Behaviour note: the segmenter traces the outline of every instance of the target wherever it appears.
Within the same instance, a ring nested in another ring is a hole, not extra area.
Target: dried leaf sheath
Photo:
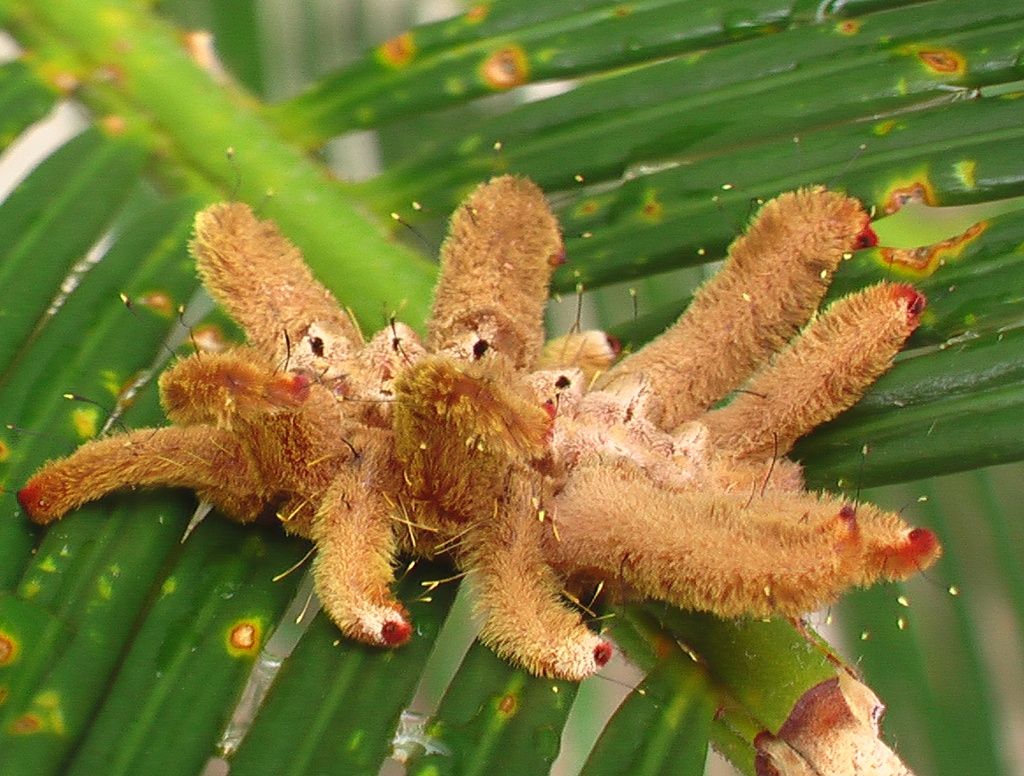
[[[396,554],[449,555],[477,589],[483,639],[501,654],[537,673],[580,680],[606,664],[612,649],[562,594],[566,587],[602,582],[622,595],[650,596],[726,616],[800,613],[832,600],[850,586],[909,576],[931,564],[940,552],[935,536],[877,508],[803,490],[798,464],[773,457],[809,429],[847,407],[889,363],[914,327],[924,298],[905,286],[880,286],[844,300],[797,335],[814,312],[833,268],[865,235],[866,217],[857,202],[819,188],[788,194],[768,204],[678,325],[611,371],[595,390],[592,376],[610,363],[615,347],[599,334],[573,334],[542,354],[542,315],[551,268],[562,256],[557,223],[534,184],[504,176],[478,188],[452,219],[426,347],[409,327],[396,322],[363,343],[340,308],[309,273],[288,241],[241,205],[220,205],[199,214],[193,250],[210,290],[246,328],[252,345],[223,356],[198,354],[171,368],[160,384],[173,427],[98,440],[43,468],[19,494],[27,513],[42,523],[120,486],[165,484],[189,486],[239,521],[267,511],[317,544],[316,583],[326,608],[345,634],[373,644],[399,645],[413,633],[405,611],[391,595]],[[707,413],[708,406],[754,374],[755,394],[743,394],[727,408]]]
[[[880,723],[886,708],[871,689],[841,669],[837,677],[810,688],[798,701],[776,736],[765,730],[755,738],[756,755],[755,768],[757,776],[869,776],[914,776],[904,763],[880,738]]]

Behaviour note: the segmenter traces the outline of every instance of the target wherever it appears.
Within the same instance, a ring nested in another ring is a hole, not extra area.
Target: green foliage
[[[197,773],[216,750],[257,654],[298,588],[300,573],[272,581],[306,552],[276,531],[209,521],[178,543],[194,504],[186,495],[158,492],[109,497],[43,532],[27,524],[11,495],[37,466],[110,427],[160,424],[152,375],[183,338],[176,318],[198,288],[184,247],[192,213],[207,202],[232,197],[251,201],[300,246],[317,273],[372,331],[392,312],[419,326],[428,307],[433,258],[446,214],[471,186],[497,172],[529,174],[550,193],[564,225],[570,260],[557,279],[555,316],[572,321],[581,283],[587,312],[629,344],[652,337],[684,307],[701,264],[719,257],[758,199],[808,183],[827,182],[884,209],[895,189],[915,186],[938,204],[984,203],[1024,193],[1024,13],[1018,0],[816,1],[571,0],[496,0],[383,43],[361,34],[366,52],[330,52],[324,42],[371,26],[352,5],[345,26],[316,18],[320,5],[298,3],[288,32],[257,0],[175,0],[155,9],[135,0],[0,0],[0,23],[23,48],[23,56],[0,67],[0,141],[13,144],[66,95],[86,110],[88,127],[37,165],[0,205],[0,476],[6,492],[0,527],[0,774]],[[1010,212],[912,266],[881,250],[860,251],[837,277],[836,294],[894,275],[919,283],[931,305],[907,355],[856,408],[806,440],[798,450],[816,486],[852,489],[1024,460],[1022,357],[1024,218]],[[897,507],[932,494],[922,518],[944,538],[948,555],[931,577],[906,591],[883,589],[853,596],[845,611],[850,655],[890,706],[889,730],[918,774],[1011,773],[1001,746],[1006,708],[1023,700],[997,691],[1013,662],[986,648],[1023,635],[1024,583],[1013,551],[1024,539],[1006,504],[1020,474],[1006,468],[870,495]],[[617,639],[649,674],[608,726],[582,773],[701,773],[709,740],[749,774],[753,734],[781,723],[796,696],[831,670],[828,655],[783,623],[722,623],[658,607],[622,609],[611,621]],[[457,648],[442,633],[438,655],[427,656],[449,610],[455,583],[429,588],[447,569],[426,567],[408,572],[401,589],[421,629],[413,645],[391,654],[339,642],[331,624],[318,617],[282,670],[233,760],[236,774],[376,773],[421,675],[436,682],[438,657]],[[411,773],[541,773],[556,756],[567,717],[584,713],[588,690],[523,675],[476,645],[461,664],[423,735],[440,748],[412,756]],[[364,182],[345,183],[328,170],[336,135],[373,129],[384,170]],[[183,47],[182,24],[211,26],[230,77],[202,69]],[[233,336],[230,324],[216,316],[187,319],[198,336]],[[287,87],[281,75],[310,51],[322,53]],[[987,616],[1002,604],[1013,616]]]

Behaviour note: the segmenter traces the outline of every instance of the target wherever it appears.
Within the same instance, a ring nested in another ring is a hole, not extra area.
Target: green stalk
[[[282,138],[257,115],[258,102],[237,88],[221,86],[189,56],[174,28],[146,11],[142,4],[120,0],[36,1],[0,0],[0,21],[31,49],[29,58],[41,76],[52,83],[78,82],[78,96],[100,113],[109,115],[104,125],[111,131],[123,132],[154,152],[165,173],[176,168],[192,188],[204,191],[210,200],[230,197],[254,202],[301,248],[321,279],[341,292],[345,302],[368,323],[379,320],[382,312],[403,308],[404,317],[416,324],[426,316],[434,269],[422,258],[386,238],[383,223],[369,220],[345,185],[330,179],[324,169]],[[226,157],[233,148],[234,164]]]

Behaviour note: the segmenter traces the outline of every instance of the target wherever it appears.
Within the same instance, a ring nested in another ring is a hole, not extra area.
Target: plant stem
[[[127,134],[148,148],[163,179],[178,189],[199,190],[211,200],[228,197],[248,200],[277,221],[283,233],[299,245],[320,279],[332,288],[365,322],[376,323],[384,312],[402,308],[403,316],[416,325],[425,318],[434,273],[430,263],[388,238],[384,224],[373,220],[344,183],[332,180],[326,170],[280,137],[259,115],[260,103],[234,85],[218,83],[186,50],[180,32],[138,2],[121,0],[0,0],[0,24],[11,30],[27,51],[26,59],[52,88],[73,92],[100,116],[100,125],[113,134]],[[227,157],[232,148],[234,163]]]

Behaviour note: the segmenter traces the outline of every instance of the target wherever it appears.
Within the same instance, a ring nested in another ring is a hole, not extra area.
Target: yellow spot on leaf
[[[101,376],[104,388],[114,397],[120,396],[125,387],[125,383],[121,374],[113,370],[105,370],[101,372]]]
[[[887,135],[898,126],[898,122],[893,119],[888,119],[877,123],[873,128],[873,133],[877,136],[883,136]]]
[[[469,135],[460,142],[457,147],[457,151],[459,155],[469,155],[475,152],[482,144],[482,139],[480,135]]]
[[[561,49],[554,47],[548,47],[537,50],[534,54],[535,61],[547,64],[555,60],[557,56],[561,53]]]
[[[10,453],[10,448],[8,444],[2,440],[0,440],[0,463],[5,462],[9,459]]]
[[[102,575],[97,579],[96,588],[97,595],[103,600],[109,600],[113,594],[113,584],[110,578],[106,575]]]
[[[417,52],[412,32],[406,32],[377,46],[377,58],[384,64],[396,68],[402,68],[409,64]]]
[[[367,731],[361,729],[354,732],[350,737],[346,747],[347,751],[351,753],[357,752],[364,741],[366,732]]]
[[[98,408],[90,406],[88,407],[78,407],[73,410],[71,414],[71,418],[75,431],[81,440],[86,440],[95,437],[98,432],[99,412]]]
[[[31,703],[32,709],[14,720],[9,729],[12,735],[29,735],[39,733],[50,733],[60,736],[65,735],[67,731],[60,696],[56,691],[48,690],[38,694]]]
[[[455,76],[451,76],[445,79],[444,89],[445,93],[456,96],[464,94],[466,90],[466,86],[465,82],[462,78]]]
[[[53,556],[48,555],[39,561],[37,568],[41,571],[49,573],[55,573],[58,569],[56,562]]]
[[[171,576],[165,579],[161,588],[161,595],[165,596],[174,594],[176,592],[178,585],[176,577]]]
[[[644,194],[643,204],[641,210],[641,219],[650,223],[659,223],[663,220],[664,208],[658,199],[656,190],[652,189],[648,189]]]
[[[501,90],[515,87],[526,83],[529,77],[529,67],[526,55],[522,48],[516,45],[510,45],[492,52],[483,62],[480,68],[480,73],[485,84],[492,88]]]
[[[39,582],[35,580],[29,580],[23,584],[21,588],[21,596],[27,600],[31,600],[40,593],[42,588]]]
[[[977,160],[969,159],[958,161],[954,166],[954,173],[966,189],[975,189],[977,185]]]
[[[468,10],[465,15],[466,21],[472,23],[478,23],[484,20],[487,16],[489,12],[489,5],[478,5]]]
[[[837,24],[835,28],[837,33],[846,36],[851,36],[859,32],[862,25],[861,21],[852,19],[843,21]]]

